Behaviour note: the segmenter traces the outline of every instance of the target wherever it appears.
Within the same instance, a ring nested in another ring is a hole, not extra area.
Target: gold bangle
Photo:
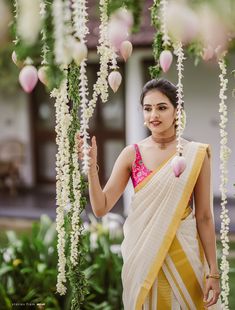
[[[214,274],[208,274],[206,275],[206,279],[210,278],[219,279],[220,279],[220,274],[218,273]]]

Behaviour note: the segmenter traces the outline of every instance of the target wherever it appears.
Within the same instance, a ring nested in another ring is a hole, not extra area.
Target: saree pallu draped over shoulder
[[[206,153],[210,154],[209,145],[189,141],[184,147],[183,154],[186,159],[187,165],[185,170],[178,179],[174,175],[170,163],[170,159],[157,169],[136,187],[136,191],[133,197],[129,214],[124,224],[124,238],[121,248],[123,259],[122,277],[123,289],[123,302],[125,310],[139,310],[196,309],[204,309],[203,300],[203,290],[205,283],[205,273],[209,270],[197,231],[195,217],[189,205],[189,200],[202,166]],[[221,309],[219,300],[216,305],[209,307],[209,309]]]

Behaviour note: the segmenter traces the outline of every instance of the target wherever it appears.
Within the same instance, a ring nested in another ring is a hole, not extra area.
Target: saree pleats
[[[196,309],[204,309],[203,302],[203,290],[207,265],[202,247],[198,236],[195,217],[188,203],[202,166],[203,161],[209,146],[191,141],[184,148],[183,153],[187,162],[187,166],[180,178],[175,178],[168,160],[149,176],[145,182],[139,185],[135,194],[132,199],[131,210],[124,224],[124,239],[121,247],[124,264],[122,270],[123,296],[124,310],[139,310]],[[214,307],[208,309],[221,309],[219,303]]]

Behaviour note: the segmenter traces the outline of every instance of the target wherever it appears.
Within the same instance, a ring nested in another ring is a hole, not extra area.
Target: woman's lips
[[[158,126],[162,123],[158,121],[153,121],[149,123],[154,126]]]

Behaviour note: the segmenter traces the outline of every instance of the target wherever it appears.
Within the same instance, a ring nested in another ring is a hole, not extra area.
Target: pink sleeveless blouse
[[[153,172],[147,168],[144,164],[142,158],[139,148],[137,144],[134,144],[136,155],[135,160],[132,165],[131,173],[131,177],[134,188],[142,181],[143,181],[145,177],[146,177]]]
[[[154,171],[148,169],[144,164],[142,158],[139,148],[137,144],[134,144],[136,156],[134,162],[132,163],[131,176],[132,181],[134,189],[139,183],[140,183],[149,175]],[[193,195],[192,193],[189,202],[189,204],[191,204]]]

